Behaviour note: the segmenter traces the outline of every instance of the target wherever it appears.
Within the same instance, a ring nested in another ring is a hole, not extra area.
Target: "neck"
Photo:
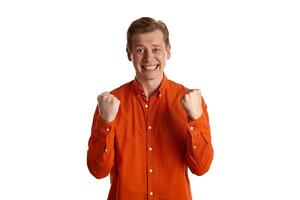
[[[145,94],[147,98],[147,99],[157,90],[161,83],[163,78],[163,74],[160,78],[153,79],[151,80],[147,80],[141,79],[137,77],[136,77],[139,83],[140,83],[143,88]]]

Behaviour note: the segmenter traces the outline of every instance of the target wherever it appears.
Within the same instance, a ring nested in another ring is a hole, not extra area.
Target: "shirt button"
[[[106,131],[109,132],[110,130],[110,128],[107,128]]]
[[[105,152],[109,151],[107,150],[109,149],[105,149]]]
[[[194,146],[193,145],[193,149],[196,149],[198,147]]]
[[[152,147],[149,147],[148,150],[151,151],[152,151]]]
[[[150,126],[148,126],[148,129],[151,130],[153,128]]]
[[[152,192],[149,193],[151,197],[152,196],[155,194]]]
[[[195,128],[192,126],[189,128],[192,130]]]
[[[145,108],[148,108],[148,104],[147,105],[146,103]]]
[[[153,169],[149,169],[149,172],[152,173],[153,173]]]
[[[159,94],[159,98],[163,97],[161,96],[163,95]]]

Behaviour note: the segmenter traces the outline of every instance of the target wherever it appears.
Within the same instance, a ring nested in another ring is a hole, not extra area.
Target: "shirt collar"
[[[163,74],[163,78],[161,83],[157,90],[151,95],[155,95],[159,96],[163,95],[165,91],[167,88],[169,80],[167,78],[165,74]],[[137,80],[136,77],[132,82],[131,86],[135,93],[139,95],[144,95],[144,93],[143,89],[141,85]]]

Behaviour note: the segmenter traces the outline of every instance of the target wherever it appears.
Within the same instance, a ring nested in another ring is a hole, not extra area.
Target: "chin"
[[[145,74],[147,75],[143,74],[142,77],[146,80],[154,80],[162,77],[164,75],[161,73],[157,74],[159,73],[155,74]]]

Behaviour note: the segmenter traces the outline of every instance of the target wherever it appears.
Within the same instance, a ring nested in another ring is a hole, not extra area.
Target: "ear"
[[[129,61],[132,61],[132,55],[129,49],[128,50],[128,46],[126,49],[127,55]]]
[[[167,59],[170,59],[171,55],[171,48],[170,47],[171,46],[167,47]]]

